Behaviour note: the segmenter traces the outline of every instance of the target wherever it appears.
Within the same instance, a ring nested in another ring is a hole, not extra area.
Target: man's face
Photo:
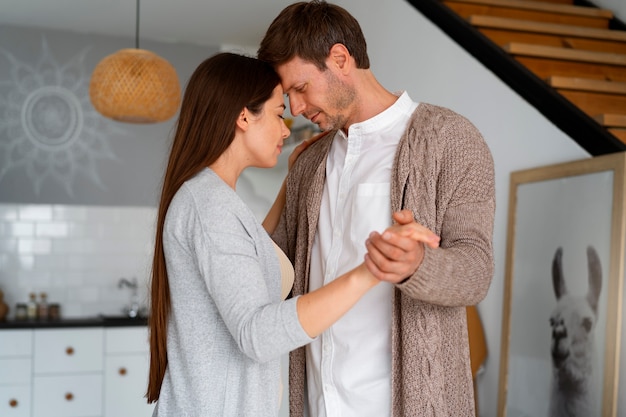
[[[276,69],[281,78],[281,82],[286,95],[288,96],[292,115],[297,116],[301,114],[312,122],[318,125],[322,130],[341,129],[346,129],[351,122],[350,117],[354,110],[356,98],[356,91],[336,74],[332,69],[332,64],[328,69],[321,71],[313,64],[296,57],[286,63],[279,66]]]

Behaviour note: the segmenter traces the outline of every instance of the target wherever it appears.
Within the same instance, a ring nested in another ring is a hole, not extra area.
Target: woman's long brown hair
[[[182,184],[213,163],[230,145],[234,138],[236,119],[245,107],[253,113],[260,113],[264,104],[271,96],[280,79],[270,65],[253,58],[230,53],[219,53],[202,62],[190,77],[182,102],[163,183],[158,211],[151,283],[151,308],[149,321],[150,341],[150,364],[148,385],[146,397],[149,404],[158,400],[168,363],[167,350],[167,327],[171,306],[168,277],[162,239],[166,214],[171,201]]]

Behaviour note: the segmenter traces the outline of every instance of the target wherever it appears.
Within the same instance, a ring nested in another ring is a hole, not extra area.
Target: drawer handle
[[[74,398],[73,394],[69,392],[65,394],[65,399],[68,401],[72,401]]]
[[[66,350],[66,354],[70,356],[74,354],[74,348],[72,347],[67,347]]]
[[[120,368],[118,372],[119,372],[119,374],[123,376],[127,374],[127,369],[123,367],[121,368]]]
[[[11,399],[9,402],[10,407],[12,408],[16,408],[18,405],[18,401],[15,399]]]

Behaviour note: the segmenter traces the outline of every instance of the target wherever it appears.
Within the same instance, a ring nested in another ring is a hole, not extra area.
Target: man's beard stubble
[[[319,126],[323,131],[337,129],[344,129],[347,124],[347,116],[342,111],[349,108],[355,101],[357,96],[355,89],[341,81],[330,71],[326,70],[327,86],[327,106],[335,110],[334,114],[325,113],[326,117],[326,126]]]

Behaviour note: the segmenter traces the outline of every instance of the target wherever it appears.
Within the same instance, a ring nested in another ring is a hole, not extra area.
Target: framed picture
[[[616,416],[618,391],[622,285],[624,272],[625,227],[625,179],[626,153],[618,153],[511,173],[503,308],[498,411],[498,417]]]

